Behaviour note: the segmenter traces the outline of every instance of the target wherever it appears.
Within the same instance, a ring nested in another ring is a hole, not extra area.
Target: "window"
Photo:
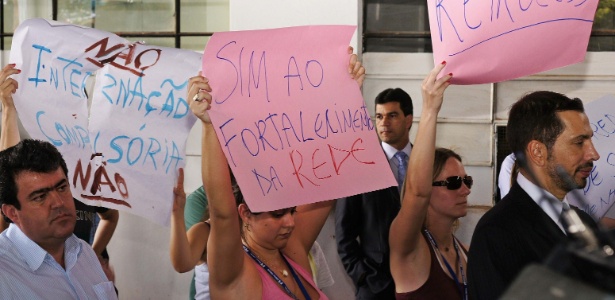
[[[41,1],[37,0],[4,0],[2,6],[2,13],[0,50],[10,50],[12,34],[21,21],[30,18],[44,18],[98,29],[111,32],[130,40],[143,41],[149,44],[202,51],[207,40],[215,31],[226,31],[229,27],[229,0],[60,0]]]
[[[432,52],[427,5],[427,1],[423,0],[363,0],[363,34],[364,52]],[[589,44],[588,51],[615,51],[615,0],[600,0],[596,14]]]

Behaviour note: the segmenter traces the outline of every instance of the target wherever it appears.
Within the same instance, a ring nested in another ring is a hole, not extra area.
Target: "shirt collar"
[[[566,232],[563,225],[560,221],[560,216],[562,212],[563,208],[563,202],[569,204],[566,195],[562,201],[560,201],[553,195],[549,192],[541,188],[526,178],[520,173],[519,173],[517,177],[517,182],[520,186],[532,199],[558,226],[565,234]]]
[[[19,227],[12,222],[7,230],[7,235],[8,239],[12,242],[17,250],[21,255],[24,260],[32,271],[36,271],[42,264],[45,258],[48,253],[23,233]]]
[[[392,146],[384,142],[381,142],[382,147],[386,155],[388,160],[391,160],[393,157],[399,150],[398,150]],[[411,150],[412,146],[409,142],[401,151],[405,152],[408,156],[409,158]]]
[[[13,243],[15,247],[29,267],[31,271],[35,271],[39,269],[45,260],[55,260],[50,254],[27,236],[21,230],[18,226],[12,223],[7,230],[7,238]],[[73,260],[67,257],[67,253],[79,254],[81,250],[81,244],[73,233],[65,242],[65,247],[64,251],[65,255],[65,265],[68,270],[69,264],[73,265],[75,262],[69,263]]]

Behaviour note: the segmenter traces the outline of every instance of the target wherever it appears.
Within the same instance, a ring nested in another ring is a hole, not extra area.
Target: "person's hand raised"
[[[437,78],[438,75],[446,65],[445,60],[440,64],[435,66],[430,72],[427,77],[423,80],[421,88],[422,92],[423,100],[423,110],[434,110],[435,112],[439,112],[443,101],[444,96],[444,92],[450,84],[450,80],[454,74],[450,73],[445,75],[438,79]]]
[[[200,71],[198,76],[190,78],[189,82],[187,99],[188,99],[190,107],[195,116],[196,116],[203,122],[209,124],[212,122],[209,116],[208,111],[211,107],[212,96],[210,93],[212,90],[209,84],[209,80],[201,75]]]
[[[353,54],[353,48],[349,46],[348,49],[348,54],[350,54],[350,58],[349,62],[348,71],[351,76],[351,78],[355,79],[359,85],[359,87],[362,87],[363,82],[365,78],[365,69],[362,65],[362,63],[358,60],[358,56],[355,54]]]
[[[13,108],[14,104],[12,96],[16,91],[18,87],[18,82],[9,76],[21,73],[21,70],[15,68],[16,64],[7,64],[0,72],[0,96],[3,108],[4,109],[9,108]]]

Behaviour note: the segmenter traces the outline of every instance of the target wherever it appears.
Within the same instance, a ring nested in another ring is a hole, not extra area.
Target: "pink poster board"
[[[396,183],[375,132],[373,124],[357,83],[348,74],[348,45],[356,26],[304,26],[266,30],[215,33],[208,43],[203,58],[203,74],[211,81],[213,101],[210,115],[223,150],[252,211],[267,211],[338,198],[388,187]]]
[[[478,84],[504,81],[580,62],[584,59],[590,35],[598,0],[521,0],[517,1],[501,0],[482,1],[477,0],[454,1],[450,0],[428,0],[428,7],[435,64],[447,61],[448,63],[442,74],[453,73],[452,84]]]

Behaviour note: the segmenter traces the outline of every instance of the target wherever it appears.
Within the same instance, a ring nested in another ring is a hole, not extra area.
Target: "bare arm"
[[[297,212],[295,216],[295,228],[300,230],[295,230],[291,236],[287,247],[296,243],[297,243],[307,257],[307,255],[323,227],[332,208],[335,204],[335,200],[330,200],[304,205],[297,207]],[[293,255],[289,253],[285,253],[288,255]]]
[[[0,216],[0,232],[1,232],[8,228],[9,224],[5,221],[3,216]]]
[[[21,71],[15,68],[15,64],[8,64],[0,72],[0,96],[2,103],[2,112],[0,132],[0,151],[16,145],[20,140],[20,136],[18,127],[17,114],[13,101],[12,96],[15,92],[18,86],[17,81],[9,77],[9,76],[20,73]],[[9,225],[0,214],[0,232],[4,231]]]
[[[615,219],[604,216],[600,221],[601,224],[607,229],[612,230],[610,229],[615,229]]]
[[[211,108],[211,89],[207,79],[199,75],[190,79],[188,98],[192,112],[203,122],[202,153],[202,177],[204,186],[209,203],[210,220],[211,228],[208,244],[207,260],[210,271],[210,284],[213,288],[226,289],[239,281],[244,273],[244,254],[240,232],[237,209],[232,191],[229,168],[227,161],[220,145],[207,111]],[[199,101],[192,101],[198,92]]]
[[[449,86],[450,74],[436,80],[437,75],[443,68],[445,64],[440,64],[432,70],[422,84],[423,106],[418,130],[408,167],[401,210],[392,223],[390,230],[391,266],[395,266],[395,262],[401,261],[416,252],[420,242],[421,230],[426,216],[432,189],[432,181],[433,165],[435,154],[435,144],[437,117],[442,104],[444,90]]]
[[[363,84],[365,77],[365,69],[362,65],[362,63],[358,60],[358,56],[355,54],[353,54],[353,48],[349,46],[348,49],[348,53],[350,56],[348,71],[351,76],[351,78],[355,79],[359,85],[359,88],[361,88]]]
[[[98,227],[96,230],[92,246],[96,254],[100,256],[101,254],[107,246],[111,239],[117,226],[119,219],[119,212],[113,209],[109,209],[109,210],[103,213],[98,213],[100,220]]]
[[[170,257],[173,266],[176,271],[182,273],[192,270],[196,265],[206,250],[206,245],[209,234],[209,228],[203,222],[195,224],[187,233],[185,229],[184,214],[184,209],[186,201],[186,196],[183,187],[183,169],[180,169],[180,174],[177,185],[174,190],[174,201],[171,219]]]
[[[0,97],[2,101],[2,120],[0,136],[0,150],[4,150],[17,144],[20,140],[20,136],[18,126],[17,115],[12,96],[18,88],[18,82],[8,76],[18,74],[22,71],[15,68],[15,64],[8,64],[0,72]]]

